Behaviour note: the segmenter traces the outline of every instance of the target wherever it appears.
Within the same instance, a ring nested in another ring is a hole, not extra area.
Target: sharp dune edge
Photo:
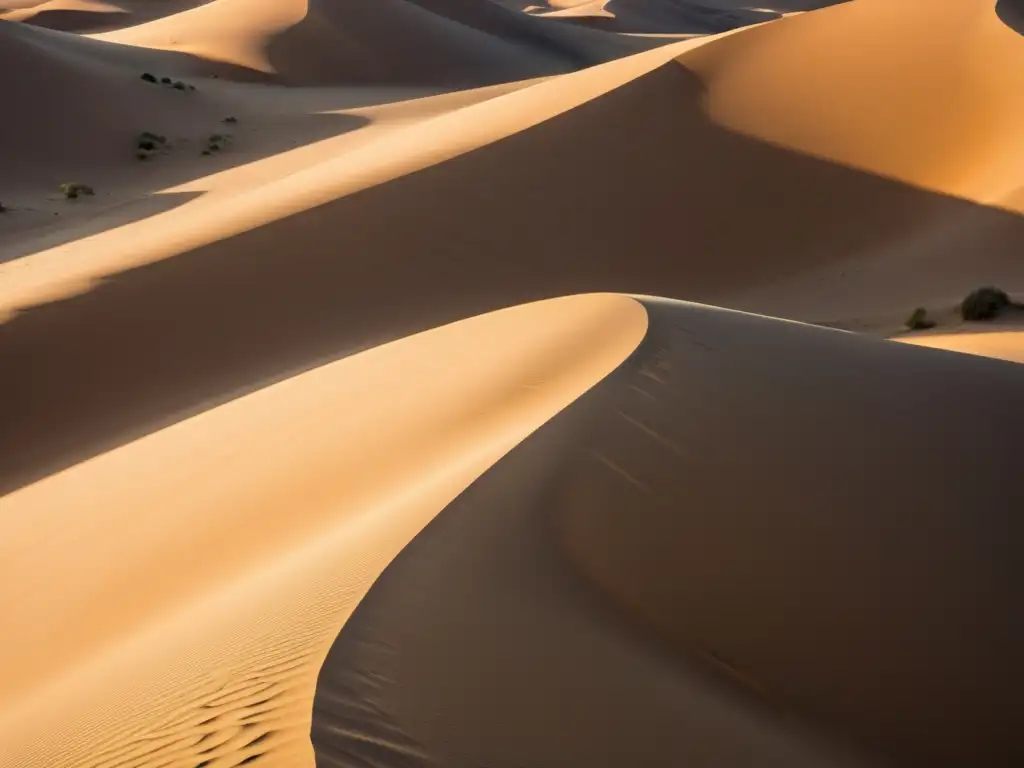
[[[1012,364],[909,349],[844,333],[666,300],[642,299],[650,320],[644,342],[631,359],[520,445],[456,500],[394,562],[349,621],[320,671],[312,739],[320,765],[638,765],[807,766],[1012,764],[1021,757],[1020,717],[1013,704],[1023,680],[1019,654],[1022,628],[1014,613],[1022,571],[1017,549],[1023,493],[1008,481],[1020,463],[1001,433],[1024,426],[1021,410],[1012,408],[1024,372]],[[833,739],[804,730],[810,712]]]
[[[0,768],[227,768],[231,766],[1014,766],[1024,761],[1019,691],[1024,686],[1019,451],[1024,335],[1011,315],[990,326],[950,320],[965,291],[987,283],[1024,294],[1020,127],[1024,102],[1024,10],[1008,0],[602,2],[498,0],[115,0],[0,3],[0,90],[15,107],[0,124],[0,580]],[[168,136],[166,151],[139,162],[132,146],[143,130]],[[941,321],[933,331],[905,333],[901,322],[923,304]],[[56,193],[67,180],[92,184],[97,194],[69,202]],[[196,86],[182,91],[141,80],[144,71]],[[199,153],[211,133],[232,134],[223,152]]]
[[[647,320],[641,306],[623,296],[566,298],[494,313],[395,342],[290,379],[94,459],[5,497],[5,636],[1,733],[6,766],[189,764],[218,759],[225,766],[265,752],[283,764],[308,757],[309,705],[317,668],[340,623],[394,554],[440,509],[503,453],[617,365],[642,340]],[[34,571],[40,556],[51,562],[64,578]],[[211,466],[233,467],[223,475],[204,471]],[[106,541],[95,538],[106,529],[120,532]]]

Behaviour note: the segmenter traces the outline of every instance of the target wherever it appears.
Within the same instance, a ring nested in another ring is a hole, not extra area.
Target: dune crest
[[[1009,310],[991,325],[963,323],[954,310],[967,291],[988,284],[1024,296],[1024,157],[1016,134],[1024,114],[1024,39],[1017,0],[537,0],[22,0],[0,22],[0,90],[15,108],[0,120],[0,520],[0,768],[410,767],[955,768],[1024,765],[1018,689],[1024,684],[1019,452],[1022,333]],[[903,332],[914,306],[939,322],[930,332]],[[64,182],[90,185],[90,195],[68,194]]]
[[[940,7],[927,0],[856,0],[747,31],[741,36],[715,42],[683,57],[683,64],[698,74],[707,89],[707,109],[715,122],[760,139],[922,187],[988,203],[997,203],[1018,188],[1024,160],[1016,137],[1024,112],[1024,39],[999,19],[989,1],[949,0]]]
[[[641,341],[647,325],[644,310],[629,297],[577,296],[501,311],[414,336],[314,370],[173,426],[4,497],[2,524],[5,631],[0,729],[4,767],[95,766],[128,760],[138,767],[215,758],[228,766],[260,753],[290,764],[308,749],[309,712],[316,672],[338,627],[387,563],[445,504],[509,448],[613,369]]]
[[[0,6],[0,20],[20,22],[55,30],[80,33],[98,32],[141,23],[161,16],[175,14],[210,0],[45,0],[26,0],[22,3],[7,1]],[[4,12],[5,6],[13,9]]]
[[[1013,609],[1024,572],[1017,550],[1024,501],[1013,444],[1024,420],[1016,403],[1024,369],[1009,363],[913,349],[848,333],[643,296],[650,324],[643,344],[626,363],[522,443],[455,500],[390,566],[344,626],[319,675],[312,734],[320,768],[378,761],[386,765],[574,765],[827,766],[1012,765],[1023,753],[1015,697],[1024,677],[1022,628]]]
[[[506,15],[488,25],[487,2],[438,4],[427,0],[379,0],[371,6],[357,0],[216,0],[208,4],[139,26],[99,36],[103,40],[150,48],[183,52],[244,67],[291,85],[424,84],[466,87],[569,71],[581,64],[536,33],[533,40],[524,39],[517,28],[524,23],[537,24],[536,20],[521,19],[497,6],[489,10]]]

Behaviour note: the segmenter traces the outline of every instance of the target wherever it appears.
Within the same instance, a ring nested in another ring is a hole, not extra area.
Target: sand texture
[[[740,767],[1000,768],[1024,764],[1024,656],[1021,457],[1024,315],[1011,305],[992,321],[963,322],[959,303],[970,290],[992,284],[1024,302],[1024,3],[1013,0],[699,0],[0,0],[0,768],[407,768]],[[934,326],[911,331],[904,322],[920,306]]]

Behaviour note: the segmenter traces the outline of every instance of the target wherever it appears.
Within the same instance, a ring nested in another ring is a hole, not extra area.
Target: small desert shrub
[[[147,82],[156,84],[158,81],[157,77],[150,73],[146,72],[141,75],[141,79]]]
[[[225,148],[232,138],[230,134],[213,134],[208,138],[206,147],[201,154],[207,155],[220,151]]]
[[[0,213],[2,213],[7,212],[7,208],[1,203],[0,204]]]
[[[178,90],[185,91],[187,87],[185,83],[181,81],[177,81],[172,84],[173,88]]]
[[[910,330],[923,330],[935,327],[936,323],[927,316],[927,310],[923,307],[917,307],[911,314],[906,321],[905,325]]]
[[[167,146],[167,140],[165,136],[160,135],[147,131],[140,133],[136,140],[136,157],[141,160],[148,159],[152,153]]]
[[[162,77],[160,80],[161,83],[165,85],[171,85],[173,81],[168,77]]]
[[[64,195],[66,199],[76,199],[83,195],[89,196],[94,195],[94,191],[90,186],[75,182],[69,182],[60,185],[60,192]]]
[[[229,116],[224,118],[222,122],[229,124],[235,124],[239,121],[236,117],[232,116]]]
[[[993,319],[1012,304],[1009,297],[1003,290],[993,287],[982,287],[971,292],[961,303],[961,315],[964,321],[976,321]]]

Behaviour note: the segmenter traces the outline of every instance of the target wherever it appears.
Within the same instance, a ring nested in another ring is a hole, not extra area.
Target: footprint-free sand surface
[[[1024,159],[1017,136],[1024,112],[1024,8],[1008,0],[854,0],[849,2],[358,0],[0,0],[0,352],[0,768],[227,768],[231,766],[1012,766],[1024,761],[1024,657],[1021,456],[1024,329],[1012,311],[993,323],[961,323],[958,302],[981,284],[1024,297]],[[909,333],[902,322],[921,305],[938,325]],[[86,183],[94,192],[66,200],[60,186]]]

